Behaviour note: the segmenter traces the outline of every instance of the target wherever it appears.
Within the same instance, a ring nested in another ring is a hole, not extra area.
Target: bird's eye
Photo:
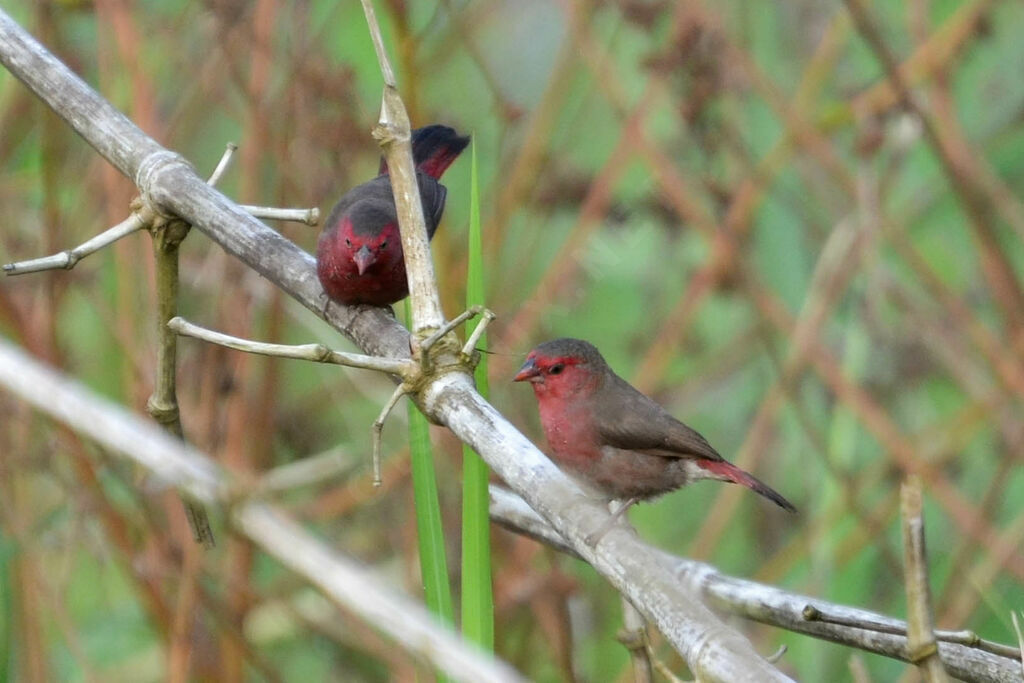
[[[561,373],[564,369],[564,364],[560,363],[553,365],[549,368],[548,373],[552,375],[557,375]]]
[[[381,249],[385,249],[387,246],[388,242],[386,240],[382,242],[379,247]]]
[[[346,245],[350,247],[352,246],[351,240],[348,238],[346,238],[345,241]]]

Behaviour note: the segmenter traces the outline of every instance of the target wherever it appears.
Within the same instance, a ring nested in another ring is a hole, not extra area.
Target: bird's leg
[[[372,452],[373,486],[378,487],[382,484],[381,471],[381,439],[383,426],[386,419],[402,396],[410,392],[410,388],[407,384],[403,382],[396,389],[386,403],[377,419],[374,422],[371,428],[372,436]]]
[[[637,502],[637,497],[626,499],[621,505],[602,526],[587,536],[585,540],[589,546],[595,547],[614,525],[633,504]]]

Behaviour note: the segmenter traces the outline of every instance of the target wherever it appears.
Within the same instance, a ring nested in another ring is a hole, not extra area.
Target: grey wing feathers
[[[390,204],[393,208],[393,199],[389,179],[385,176],[380,176],[349,190],[333,207],[324,226],[333,227],[354,205],[368,200],[373,204],[383,203],[385,205]]]
[[[722,457],[701,434],[676,419],[661,406],[613,373],[601,391],[615,393],[615,401],[596,401],[598,407],[596,418],[599,433],[605,445],[667,457],[694,457],[720,461]]]
[[[447,188],[426,173],[417,173],[428,237],[432,238],[440,222],[445,207]]]
[[[377,216],[377,220],[355,221],[357,226],[377,226],[389,220],[397,220],[396,212],[390,179],[388,175],[381,175],[351,190],[332,208],[325,225],[333,226],[347,213],[371,212]],[[419,171],[417,177],[428,235],[432,238],[442,216],[446,199],[446,188],[432,177]]]

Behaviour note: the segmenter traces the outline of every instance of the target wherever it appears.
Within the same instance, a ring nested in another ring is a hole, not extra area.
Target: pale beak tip
[[[539,371],[533,359],[528,359],[513,378],[513,381],[528,381],[540,375]]]

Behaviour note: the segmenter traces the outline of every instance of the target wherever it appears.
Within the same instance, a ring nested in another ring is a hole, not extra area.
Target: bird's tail
[[[700,459],[696,464],[702,469],[709,473],[709,478],[740,484],[769,499],[789,512],[797,512],[796,508],[780,494],[749,473],[724,460],[717,460]]]
[[[413,157],[416,168],[436,179],[440,179],[445,170],[449,167],[466,147],[471,139],[467,136],[461,136],[451,127],[436,124],[413,130],[411,140]],[[388,172],[386,161],[382,157],[378,174],[384,175]]]

